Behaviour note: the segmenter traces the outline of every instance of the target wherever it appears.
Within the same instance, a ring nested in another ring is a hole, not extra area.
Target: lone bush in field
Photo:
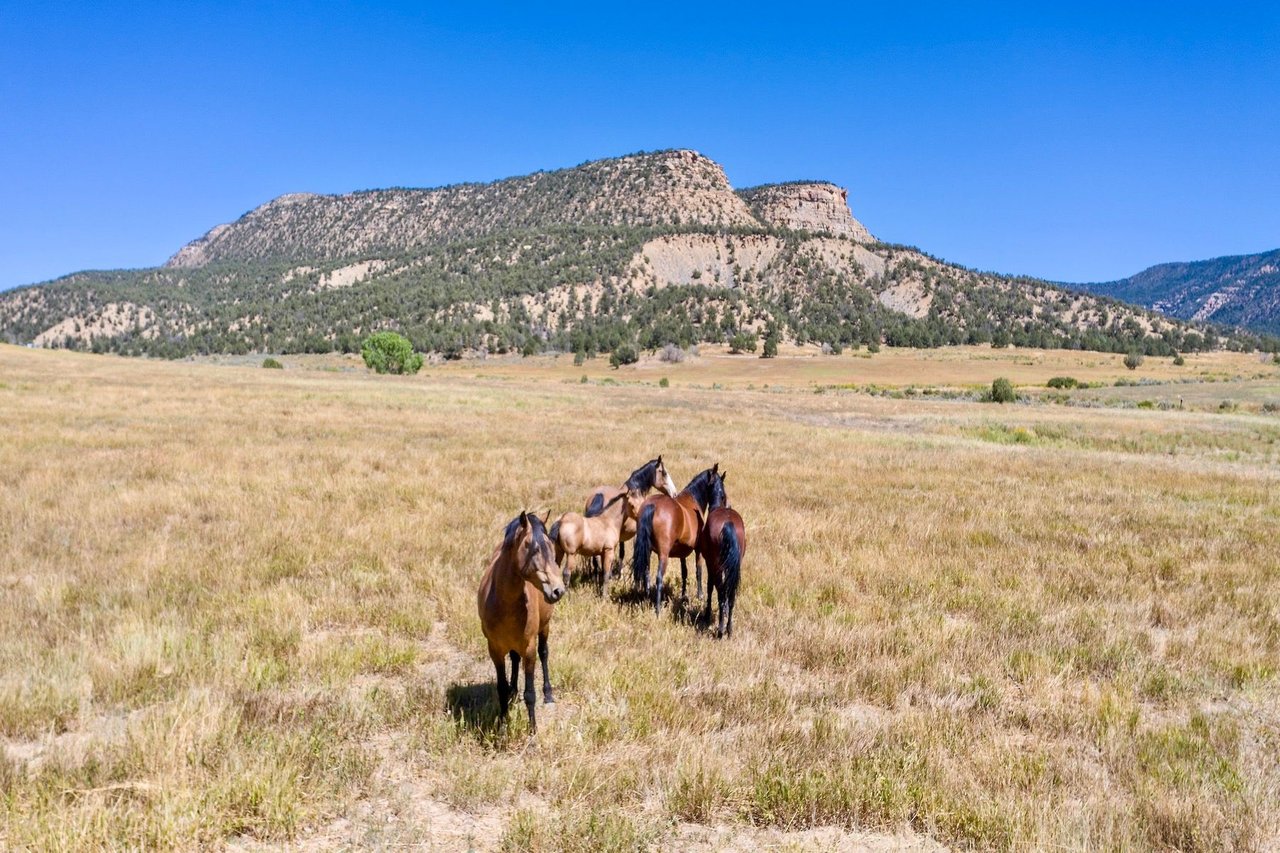
[[[1130,370],[1134,370],[1143,363],[1144,357],[1142,354],[1135,351],[1127,354],[1123,361],[1124,366]]]
[[[778,336],[776,332],[770,334],[765,338],[763,346],[762,358],[776,358],[778,350]]]
[[[268,369],[283,369],[283,364],[277,360],[271,357],[266,357],[262,363],[262,367]]]
[[[1012,383],[1006,378],[1001,377],[993,381],[990,396],[991,401],[997,403],[1013,403],[1016,399],[1016,394]]]
[[[662,388],[668,388],[670,385],[669,379],[666,377],[662,377],[659,382],[659,386]]]
[[[680,363],[685,360],[686,354],[682,349],[674,344],[668,343],[661,351],[659,356],[661,361],[668,363]]]
[[[630,344],[622,344],[614,348],[610,356],[610,364],[615,370],[621,366],[636,363],[638,360],[638,353],[635,347]]]
[[[362,344],[361,353],[366,366],[380,374],[414,374],[422,367],[423,361],[421,354],[415,352],[410,341],[400,334],[388,331],[371,334]]]
[[[1047,383],[1047,388],[1064,389],[1075,388],[1079,386],[1079,382],[1075,378],[1066,376],[1052,377]]]
[[[1182,354],[1176,354],[1172,362],[1174,366],[1185,366],[1185,359]]]

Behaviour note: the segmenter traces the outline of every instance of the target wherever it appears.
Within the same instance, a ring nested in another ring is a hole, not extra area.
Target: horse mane
[[[691,495],[698,503],[701,509],[706,510],[712,496],[712,479],[718,479],[714,469],[708,468],[696,475],[682,491]]]
[[[649,461],[632,473],[624,484],[624,489],[628,491],[646,491],[655,487],[654,479],[659,462],[658,457]]]
[[[542,519],[531,513],[526,513],[524,517],[528,519],[535,545],[545,542],[550,546],[550,537]],[[517,516],[505,527],[502,551],[508,551],[513,547],[520,528],[521,517]]]

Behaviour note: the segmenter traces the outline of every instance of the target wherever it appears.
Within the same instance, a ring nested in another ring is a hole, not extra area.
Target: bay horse
[[[592,560],[598,557],[603,561],[619,547],[624,526],[629,522],[633,524],[645,496],[639,491],[626,491],[609,500],[600,514],[588,517],[574,512],[563,513],[550,527],[549,535],[555,547],[555,560],[561,566],[565,584],[569,586],[571,574],[567,557],[582,556]],[[602,572],[601,589],[602,596],[607,590],[610,572]]]
[[[703,513],[709,504],[715,484],[720,483],[717,465],[702,471],[675,498],[662,494],[649,496],[641,506],[637,522],[637,532],[633,555],[633,576],[635,584],[647,597],[650,591],[649,576],[650,553],[657,551],[658,569],[656,581],[655,611],[660,613],[663,581],[668,557],[680,558],[682,573],[682,596],[687,596],[687,556],[694,553],[699,596],[701,593],[701,564],[696,548],[703,525]]]
[[[545,520],[527,512],[521,512],[505,529],[503,541],[495,551],[479,586],[477,601],[482,630],[496,671],[500,724],[507,720],[509,701],[518,689],[519,665],[523,664],[525,679],[524,700],[528,712],[530,732],[536,734],[534,671],[536,659],[541,659],[544,704],[554,703],[548,668],[548,638],[554,603],[564,596],[565,590],[559,567],[554,559],[552,542],[546,531]],[[509,655],[512,669],[509,685],[505,665]]]
[[[747,545],[744,523],[740,515],[729,506],[723,484],[727,471],[718,475],[719,486],[713,486],[709,509],[698,542],[698,552],[707,568],[708,588],[703,617],[709,627],[711,620],[711,589],[716,591],[718,603],[718,625],[715,633],[717,637],[731,637],[733,615],[740,578],[741,568]]]
[[[614,497],[635,491],[643,497],[654,488],[672,497],[676,495],[675,484],[666,469],[661,455],[634,470],[621,487],[609,486],[597,486],[590,495],[583,514],[587,517],[597,516]],[[633,515],[625,520],[618,546],[617,566],[625,564],[625,542],[631,540],[636,534],[636,521]],[[601,569],[606,568],[601,557]]]

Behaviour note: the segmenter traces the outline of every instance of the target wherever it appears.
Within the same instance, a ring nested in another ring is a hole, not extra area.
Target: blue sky
[[[156,265],[185,242],[279,194],[486,180],[646,149],[690,146],[721,162],[735,186],[816,177],[846,185],[854,213],[877,235],[972,267],[1075,281],[1114,279],[1161,261],[1261,251],[1280,244],[1280,10],[1264,4],[1070,4],[1047,12],[1028,4],[874,4],[652,4],[613,11],[609,4],[430,7],[424,4],[82,4],[0,2],[0,289],[82,269]]]

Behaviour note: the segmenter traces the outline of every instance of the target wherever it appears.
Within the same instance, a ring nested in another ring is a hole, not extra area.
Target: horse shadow
[[[450,685],[446,692],[446,703],[450,713],[459,725],[486,741],[492,739],[499,731],[499,712],[495,686],[492,680],[462,684],[458,683]]]
[[[708,619],[700,600],[692,597],[686,598],[675,593],[674,585],[664,583],[662,615],[677,624],[690,626],[699,634],[713,633],[714,617]],[[654,598],[652,591],[648,594],[626,582],[611,586],[609,597],[615,606],[633,613],[653,614]]]

